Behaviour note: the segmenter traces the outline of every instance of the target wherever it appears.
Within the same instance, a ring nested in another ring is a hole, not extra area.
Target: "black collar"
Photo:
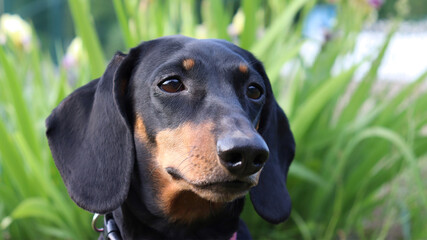
[[[101,214],[95,214],[92,221],[92,227],[94,230],[98,232],[102,232],[102,239],[105,240],[123,240],[121,236],[120,231],[115,221],[112,213],[108,213],[104,215],[104,227],[100,229],[96,227],[96,222]],[[237,240],[237,232],[238,231],[234,232],[230,240]],[[244,224],[240,219],[240,224]],[[244,226],[244,227],[247,232],[246,226]]]
[[[121,234],[115,221],[112,213],[108,213],[104,215],[104,226],[102,235],[104,240],[122,240]]]

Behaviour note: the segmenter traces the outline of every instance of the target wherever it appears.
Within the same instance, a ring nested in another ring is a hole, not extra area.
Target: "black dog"
[[[111,214],[117,224],[118,231],[114,233],[124,239],[236,239],[249,239],[250,235],[245,225],[239,218],[244,202],[244,197],[248,192],[257,213],[268,222],[278,223],[287,219],[290,213],[291,203],[286,186],[287,171],[294,155],[295,144],[286,116],[275,101],[270,84],[262,65],[252,54],[230,43],[220,40],[198,40],[181,36],[172,36],[145,42],[125,54],[117,53],[108,66],[103,76],[78,89],[69,96],[55,109],[46,121],[48,138],[53,157],[72,199],[81,207],[91,212]]]

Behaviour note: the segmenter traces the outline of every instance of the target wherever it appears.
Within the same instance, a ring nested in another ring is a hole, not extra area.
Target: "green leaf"
[[[308,130],[311,124],[315,121],[318,116],[320,112],[328,102],[334,98],[348,83],[352,78],[356,69],[357,69],[360,64],[354,66],[348,70],[338,75],[327,80],[311,95],[304,101],[296,112],[294,117],[291,120],[292,124],[292,128],[296,141],[299,142],[304,137]]]
[[[294,161],[291,166],[289,172],[289,176],[294,176],[302,179],[309,182],[322,188],[326,186],[326,183],[324,179],[316,173],[303,165],[296,161]]]
[[[19,204],[13,211],[10,216],[11,216],[13,220],[28,218],[32,217],[35,218],[39,218],[44,219],[50,221],[54,223],[59,223],[63,221],[57,214],[55,208],[53,208],[51,204],[44,199],[38,198],[28,198]]]

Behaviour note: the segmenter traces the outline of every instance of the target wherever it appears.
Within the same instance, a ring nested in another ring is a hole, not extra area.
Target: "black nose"
[[[222,165],[231,173],[239,177],[243,177],[251,175],[259,171],[264,165],[268,157],[269,151],[267,146],[264,140],[257,134],[254,138],[246,138],[229,137],[223,138],[218,140],[217,145],[218,154]]]

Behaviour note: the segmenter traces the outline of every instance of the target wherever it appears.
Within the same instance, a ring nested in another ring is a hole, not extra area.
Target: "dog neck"
[[[237,231],[239,227],[239,216],[243,208],[244,203],[244,199],[238,199],[231,203],[226,204],[222,210],[213,215],[208,218],[188,223],[172,222],[160,212],[150,203],[143,200],[137,195],[135,190],[131,189],[130,194],[124,204],[118,209],[112,212],[123,239],[213,239],[230,239]]]

